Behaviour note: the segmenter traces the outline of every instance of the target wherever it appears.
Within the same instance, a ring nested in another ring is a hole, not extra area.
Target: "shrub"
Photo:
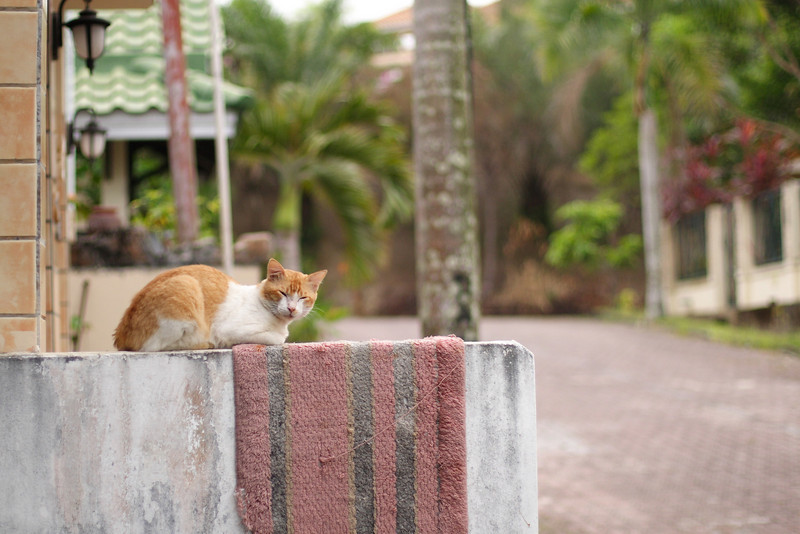
[[[617,237],[617,233],[623,213],[622,205],[607,199],[597,199],[592,201],[574,201],[564,205],[556,213],[556,218],[566,224],[551,235],[549,248],[545,257],[547,262],[558,267],[565,267],[573,265],[582,265],[592,269],[604,265],[610,265],[616,267],[625,267],[631,265],[641,253],[642,245],[641,237],[633,234]]]

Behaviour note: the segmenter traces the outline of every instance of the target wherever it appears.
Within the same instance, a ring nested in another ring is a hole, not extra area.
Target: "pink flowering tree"
[[[773,189],[792,176],[791,165],[800,155],[800,147],[779,134],[768,130],[751,120],[741,119],[731,130],[713,135],[700,144],[690,146],[687,150],[683,177],[667,184],[662,190],[664,217],[674,223],[683,215],[703,209],[710,204],[728,202],[735,196],[753,197],[764,191]]]

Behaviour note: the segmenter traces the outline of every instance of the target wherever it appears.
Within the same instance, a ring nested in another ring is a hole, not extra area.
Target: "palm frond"
[[[346,241],[347,277],[352,284],[367,280],[381,260],[381,240],[375,224],[376,215],[375,211],[376,201],[357,166],[345,161],[328,159],[316,162],[309,167],[309,175],[313,177],[313,181],[309,181],[307,191],[316,197],[322,199],[330,206],[341,222]]]
[[[413,207],[413,192],[403,131],[389,118],[384,107],[369,100],[363,92],[347,90],[341,73],[334,73],[312,84],[288,82],[277,85],[265,100],[260,101],[243,115],[234,148],[235,156],[273,169],[285,187],[293,188],[299,184],[312,196],[325,199],[337,214],[347,238],[347,253],[351,281],[365,280],[374,268],[380,255],[382,231],[392,224],[410,218]],[[291,219],[285,214],[281,214],[282,221]]]
[[[230,4],[222,8],[222,13],[227,37],[230,44],[226,54],[232,61],[232,66],[229,70],[233,79],[250,87],[259,92],[268,92],[275,81],[285,79],[291,75],[288,67],[292,65],[285,60],[291,45],[289,38],[289,28],[286,22],[270,7],[269,3],[259,0],[233,0]]]
[[[686,15],[667,15],[660,16],[653,28],[652,39],[654,54],[654,66],[662,76],[667,76],[676,88],[683,107],[687,113],[716,113],[720,108],[720,96],[723,91],[726,74],[721,52],[712,38],[705,32],[701,31],[696,27],[693,17]]]

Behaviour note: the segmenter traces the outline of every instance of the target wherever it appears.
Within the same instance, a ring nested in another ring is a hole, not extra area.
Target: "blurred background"
[[[800,194],[797,184],[799,63],[798,6],[795,2],[737,1],[730,2],[503,0],[468,9],[470,85],[473,93],[475,209],[478,218],[480,310],[488,315],[615,314],[620,317],[690,317],[787,332],[797,327],[800,296]],[[329,269],[316,315],[295,339],[314,339],[326,322],[347,315],[415,315],[418,309],[414,220],[412,93],[415,40],[412,7],[406,2],[369,12],[338,0],[288,4],[263,0],[235,0],[220,6],[225,35],[223,51],[233,233],[240,282],[256,283],[270,255],[306,271]],[[158,4],[143,10],[110,10],[106,49],[91,75],[80,60],[74,72],[74,109],[90,108],[108,131],[106,152],[91,161],[78,151],[72,201],[77,211],[77,231],[71,247],[70,302],[71,334],[85,350],[110,349],[110,332],[133,294],[159,268],[190,262],[220,264],[220,204],[212,128],[201,131],[211,105],[209,17],[205,0],[180,1],[197,177],[197,232],[188,248],[178,232],[166,128],[150,134],[143,117],[162,121],[166,111]],[[656,206],[652,238],[643,239],[642,202]],[[645,269],[645,241],[650,240],[653,262]],[[642,166],[652,169],[646,191]]]

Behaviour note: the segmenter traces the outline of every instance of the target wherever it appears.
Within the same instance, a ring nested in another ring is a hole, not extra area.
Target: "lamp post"
[[[106,28],[112,23],[98,17],[96,11],[89,9],[90,0],[85,0],[85,9],[80,12],[78,18],[63,24],[63,7],[66,0],[61,0],[58,11],[53,13],[52,17],[53,39],[53,46],[52,51],[54,60],[58,58],[58,52],[63,44],[62,31],[62,26],[67,26],[73,33],[73,38],[77,55],[86,61],[87,67],[92,74],[94,65],[94,61],[102,55],[104,47]]]
[[[77,132],[80,134],[76,144],[75,135],[75,119],[80,111],[76,112],[75,117],[69,125],[68,140],[68,151],[71,151],[72,147],[79,146],[82,154],[88,159],[92,161],[98,158],[103,154],[106,143],[106,136],[107,130],[100,127],[95,118],[95,114],[92,109],[86,110],[92,117],[88,123]]]

